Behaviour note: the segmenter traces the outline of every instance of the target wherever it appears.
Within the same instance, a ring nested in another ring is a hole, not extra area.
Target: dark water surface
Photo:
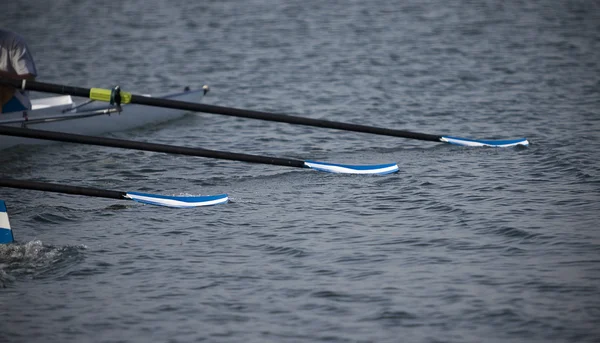
[[[108,87],[117,84],[133,92],[154,93],[211,85],[206,103],[438,134],[480,138],[529,138],[532,146],[514,149],[464,148],[434,143],[193,113],[179,120],[110,136],[122,138],[283,157],[356,164],[398,162],[401,173],[382,177],[334,175],[299,169],[68,144],[18,148],[0,152],[1,176],[111,189],[173,194],[230,194],[230,204],[199,209],[177,210],[109,200],[0,188],[0,198],[7,202],[18,245],[0,247],[0,342],[22,342],[597,342],[600,338],[600,4],[596,1],[302,1],[9,1],[0,8],[1,25],[24,34],[35,54],[41,81],[88,87]]]

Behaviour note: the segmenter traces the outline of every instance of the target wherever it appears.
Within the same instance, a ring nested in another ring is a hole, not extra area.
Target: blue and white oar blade
[[[442,136],[440,140],[447,143],[463,146],[469,146],[478,147],[482,146],[497,147],[511,147],[520,145],[525,146],[529,145],[528,139],[524,138],[505,140],[478,140],[463,138],[447,136]]]
[[[306,167],[310,168],[315,170],[322,171],[333,173],[348,174],[367,174],[384,175],[392,173],[398,172],[399,169],[396,163],[373,165],[355,165],[335,164],[323,162],[309,161],[305,161],[304,163]]]
[[[228,202],[228,198],[227,194],[223,194],[206,196],[170,196],[133,192],[128,192],[125,197],[132,200],[142,203],[147,204],[177,208],[187,208],[222,204]]]
[[[13,236],[8,217],[6,206],[4,201],[0,200],[0,244],[5,244],[12,243],[14,240]]]

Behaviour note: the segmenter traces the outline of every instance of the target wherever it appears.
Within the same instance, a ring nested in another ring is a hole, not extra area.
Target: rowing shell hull
[[[10,126],[25,127],[36,129],[95,136],[109,133],[130,130],[136,128],[168,121],[181,117],[189,111],[132,104],[122,105],[122,112],[108,115],[99,115],[91,117],[48,122],[6,124]],[[69,95],[49,98],[32,100],[34,110],[28,111],[27,116],[30,121],[51,116],[64,116],[62,110],[68,110],[74,106]],[[4,136],[0,135],[0,150],[9,148],[18,145],[47,145],[53,143],[52,141],[15,137]],[[191,102],[199,102],[202,98],[203,90],[192,90],[166,95],[161,97],[175,100]],[[23,112],[0,114],[0,124],[4,121],[23,119]],[[82,106],[81,112],[85,112],[107,108],[104,103]]]

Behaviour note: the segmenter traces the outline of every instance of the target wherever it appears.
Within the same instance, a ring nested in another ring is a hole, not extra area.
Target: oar
[[[35,190],[60,193],[98,197],[108,198],[122,200],[131,200],[146,204],[177,208],[187,208],[220,204],[228,202],[228,198],[227,194],[204,196],[169,196],[135,192],[128,192],[108,190],[65,185],[41,182],[0,178],[0,187]]]
[[[0,125],[0,135],[4,135],[67,142],[86,144],[129,149],[158,152],[222,159],[246,162],[267,164],[301,168],[310,168],[316,170],[335,173],[358,174],[373,174],[382,175],[397,172],[399,167],[394,163],[375,165],[354,165],[334,164],[325,162],[307,161],[285,158],[280,158],[212,150],[207,149],[176,146],[161,144],[131,141],[126,140],[82,135],[14,127]]]
[[[442,142],[465,146],[481,146],[506,147],[520,145],[528,146],[529,142],[526,138],[503,140],[480,140],[448,136],[443,136],[406,131],[324,120],[264,112],[188,102],[137,95],[121,91],[118,87],[111,89],[90,88],[90,89],[33,81],[0,78],[0,82],[20,89],[85,97],[90,99],[120,104],[132,103],[144,105],[178,109],[196,112],[202,112],[254,119],[334,129],[367,133],[436,142]]]

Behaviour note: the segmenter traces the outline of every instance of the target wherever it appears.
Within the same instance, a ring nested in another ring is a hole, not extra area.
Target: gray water
[[[15,1],[2,4],[0,23],[26,37],[35,55],[41,81],[85,87],[120,87],[138,93],[159,93],[210,85],[205,103],[443,135],[494,139],[526,137],[533,143],[527,148],[465,148],[428,142],[194,113],[164,124],[108,135],[112,137],[272,156],[358,164],[398,162],[400,173],[381,177],[336,175],[301,169],[69,144],[16,148],[0,153],[1,176],[118,190],[174,194],[230,194],[231,202],[223,206],[178,210],[104,199],[1,188],[0,198],[6,201],[18,244],[0,247],[0,342],[598,342],[600,338],[600,4],[596,1],[279,1],[62,1]]]

